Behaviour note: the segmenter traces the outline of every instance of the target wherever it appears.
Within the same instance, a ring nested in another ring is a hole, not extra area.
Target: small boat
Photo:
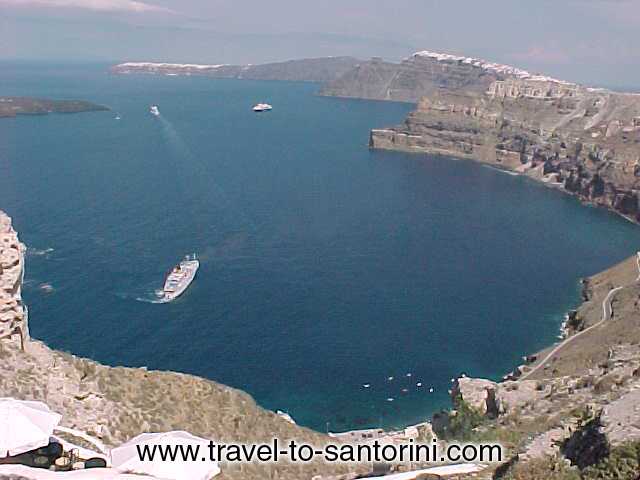
[[[256,112],[262,112],[269,111],[273,109],[272,105],[265,103],[259,103],[253,107],[253,111]]]
[[[200,264],[194,253],[192,256],[186,256],[184,260],[174,267],[166,277],[163,289],[157,293],[158,297],[164,302],[170,302],[182,294],[187,289],[194,279]]]
[[[296,423],[292,417],[287,413],[283,411],[277,409],[276,414],[288,422],[294,425],[296,425]]]
[[[155,116],[159,116],[160,114],[159,109],[157,105],[152,105],[150,108],[150,113],[154,115]]]
[[[119,120],[122,118],[118,115],[116,115],[115,118],[115,120]]]

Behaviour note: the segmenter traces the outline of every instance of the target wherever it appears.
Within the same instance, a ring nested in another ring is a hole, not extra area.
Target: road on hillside
[[[590,327],[568,338],[559,344],[540,362],[531,370],[517,380],[525,380],[530,377],[546,365],[549,360],[561,350],[576,339],[598,327],[605,322],[611,319],[613,312],[612,302],[616,293],[625,287],[622,286],[611,289],[602,303],[603,312],[602,319],[598,322]],[[636,282],[640,281],[640,251],[637,254],[637,262],[639,274],[636,280]]]

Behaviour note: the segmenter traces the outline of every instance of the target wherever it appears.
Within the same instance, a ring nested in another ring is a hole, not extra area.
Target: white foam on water
[[[141,302],[155,304],[159,304],[168,303],[166,300],[162,299],[155,298],[155,299],[148,297],[136,297],[135,300]]]
[[[160,114],[157,118],[160,122],[162,126],[164,136],[169,146],[172,150],[174,154],[181,157],[190,156],[190,151],[173,125],[167,118]]]
[[[160,298],[159,293],[163,293],[161,289],[156,289],[152,292],[154,293],[148,292],[145,295],[136,297],[135,300],[141,302],[154,304],[158,304],[167,303],[167,302],[164,298]]]
[[[125,300],[132,300],[145,303],[157,304],[160,303],[167,303],[164,299],[159,298],[156,293],[159,289],[162,279],[158,279],[141,286],[139,288],[135,287],[129,291],[120,291],[113,293],[118,297]]]
[[[520,173],[493,166],[493,165],[482,164],[481,167],[486,168],[494,171],[512,176],[521,176],[521,174]]]
[[[180,184],[181,189],[186,196],[190,191],[189,185],[190,183],[189,176],[194,173],[184,171],[183,164],[183,159],[193,157],[193,153],[171,121],[161,114],[156,117],[160,122],[165,140],[173,156],[173,167],[177,180]],[[222,187],[214,181],[209,184],[210,190],[216,194],[218,198],[217,203],[226,210],[231,211],[235,211],[245,219],[251,230],[255,231],[257,228],[254,221],[242,211],[232,205],[232,202]]]
[[[39,249],[31,247],[27,247],[27,253],[28,255],[41,256],[47,255],[55,251],[54,250],[53,248]]]

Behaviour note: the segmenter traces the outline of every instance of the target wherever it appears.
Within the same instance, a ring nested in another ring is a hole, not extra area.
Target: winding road
[[[612,302],[616,293],[625,287],[622,286],[611,289],[602,303],[603,312],[602,319],[598,322],[590,327],[566,339],[555,347],[541,362],[531,370],[522,376],[517,380],[525,380],[530,377],[546,365],[548,361],[562,349],[579,337],[598,327],[607,321],[611,319],[613,312]],[[640,252],[637,252],[636,262],[637,264],[639,273],[636,282],[640,281]]]

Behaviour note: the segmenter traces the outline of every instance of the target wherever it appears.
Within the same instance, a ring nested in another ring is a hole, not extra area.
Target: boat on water
[[[273,106],[269,104],[265,103],[259,103],[253,107],[253,111],[256,112],[262,112],[269,111],[273,109]]]
[[[150,108],[150,113],[154,115],[155,116],[159,116],[160,114],[159,109],[157,105],[152,105]]]
[[[194,279],[197,271],[200,265],[194,253],[192,256],[188,256],[171,270],[167,276],[162,290],[156,292],[162,302],[169,302],[177,298],[187,289]]]
[[[279,410],[277,410],[276,413],[278,416],[282,418],[286,421],[294,425],[296,425],[296,423],[292,417],[287,413],[283,411]]]

